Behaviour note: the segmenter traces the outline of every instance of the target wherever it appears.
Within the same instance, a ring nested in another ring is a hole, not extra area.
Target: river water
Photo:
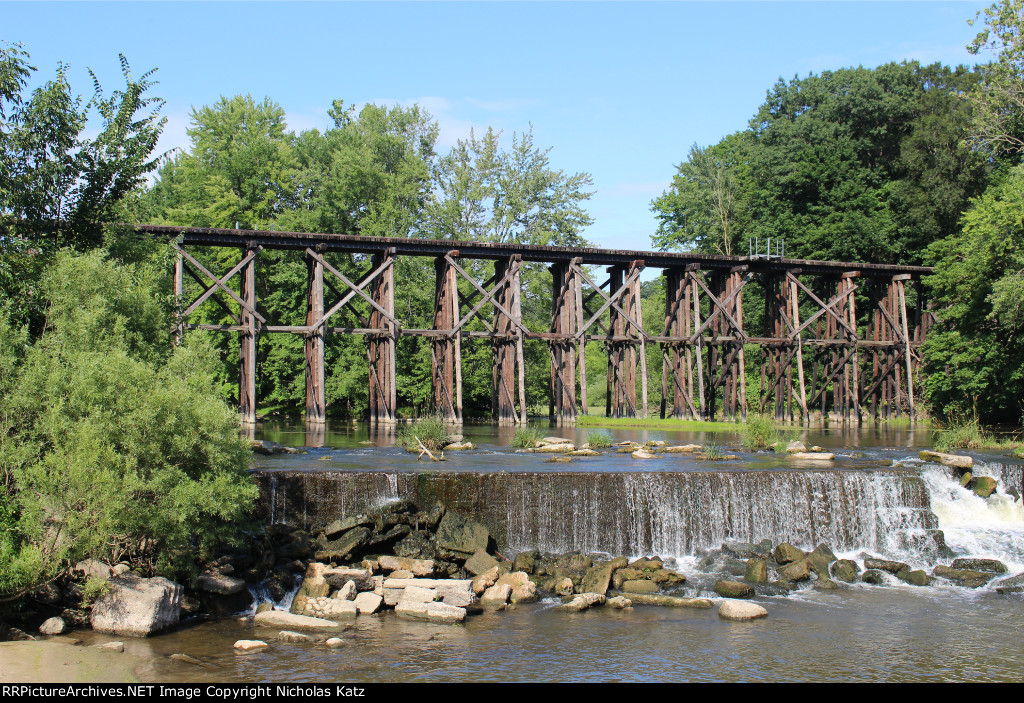
[[[1010,494],[1021,491],[1022,466],[1006,456],[975,454],[975,473],[999,478],[1004,495],[984,501],[962,488],[945,468],[921,464],[916,450],[930,446],[930,431],[888,427],[800,431],[802,441],[835,451],[838,460],[824,467],[772,454],[743,452],[736,434],[622,430],[550,429],[581,444],[589,432],[602,431],[617,440],[665,440],[672,444],[715,442],[739,459],[710,463],[683,454],[644,462],[615,452],[569,464],[548,464],[544,455],[515,453],[507,448],[513,429],[467,425],[462,432],[479,447],[470,452],[448,452],[444,464],[422,461],[394,446],[393,433],[376,434],[364,425],[344,425],[317,433],[285,425],[265,425],[256,436],[307,449],[307,453],[257,458],[264,519],[316,527],[330,518],[401,497],[423,500],[436,497],[488,524],[503,550],[532,549],[663,556],[688,575],[686,594],[707,596],[716,576],[700,574],[699,556],[725,539],[791,541],[805,548],[825,541],[842,557],[862,559],[865,552],[901,560],[921,569],[951,560],[936,553],[936,528],[956,555],[999,558],[1016,574],[1024,570],[1024,506]],[[554,613],[552,600],[469,617],[463,626],[449,626],[406,621],[389,614],[359,618],[345,634],[346,646],[332,651],[320,645],[275,643],[262,654],[234,655],[235,639],[274,638],[243,619],[187,625],[170,635],[126,642],[126,651],[143,657],[142,678],[155,681],[345,681],[1024,681],[1024,596],[950,586],[912,587],[893,580],[886,586],[857,585],[840,591],[803,590],[789,596],[756,598],[770,613],[767,619],[742,624],[718,619],[717,611],[638,607],[629,612],[598,608],[578,614]],[[204,666],[169,659],[176,652],[199,658]],[[109,639],[94,633],[79,633],[91,642]]]

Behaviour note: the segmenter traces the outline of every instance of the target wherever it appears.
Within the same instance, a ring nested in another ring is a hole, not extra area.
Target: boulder
[[[746,581],[757,584],[766,583],[768,579],[767,564],[766,560],[761,558],[754,558],[747,561],[744,577]]]
[[[624,596],[618,596],[606,599],[605,605],[615,609],[621,609],[632,608],[632,601]]]
[[[806,553],[802,550],[788,543],[781,543],[774,549],[773,556],[777,564],[784,565],[800,561],[806,557]]]
[[[555,607],[553,610],[563,612],[578,612],[589,608],[595,605],[599,605],[604,604],[606,598],[603,594],[589,593],[582,593],[575,596],[568,602]]]
[[[739,621],[744,621],[757,619],[767,617],[768,613],[766,609],[759,605],[752,603],[734,600],[724,600],[720,606],[718,613],[719,617],[726,620]]]
[[[703,449],[703,445],[689,444],[687,445],[667,446],[662,450],[667,453],[692,453]]]
[[[557,444],[545,444],[537,447],[532,451],[547,453],[564,453],[576,450],[578,448],[572,443],[559,443]]]
[[[334,632],[342,631],[345,626],[337,621],[295,614],[279,610],[268,610],[255,615],[254,624],[259,627],[278,628],[285,628],[291,630],[300,630]]]
[[[975,476],[971,483],[971,490],[980,497],[987,498],[995,492],[997,487],[997,482],[995,478],[984,476]]]
[[[702,608],[709,608],[713,606],[713,602],[710,599],[681,597],[657,594],[637,594],[629,593],[626,597],[637,605],[655,605],[667,607]]]
[[[536,551],[532,552],[528,551],[518,553],[515,557],[513,563],[513,569],[516,571],[522,571],[530,574],[534,573],[539,555]]]
[[[336,539],[349,530],[355,527],[371,527],[374,523],[374,518],[368,516],[364,514],[351,516],[336,520],[328,524],[323,530],[323,534],[326,539],[331,540]]]
[[[996,573],[1007,573],[1008,570],[1005,564],[998,560],[981,558],[957,558],[951,563],[951,568],[956,569],[966,569],[985,572]]]
[[[900,571],[895,576],[909,585],[920,586],[926,586],[930,584],[932,579],[928,576],[926,572],[922,570],[910,570],[909,569]]]
[[[664,568],[664,562],[659,558],[639,558],[628,564],[629,568],[645,571],[655,571]]]
[[[956,455],[931,451],[919,451],[919,458],[923,461],[937,463],[954,468],[961,469],[971,469],[973,466],[973,458],[965,455]]]
[[[800,440],[795,440],[788,443],[785,449],[786,453],[792,453],[805,452],[807,451],[806,447]]]
[[[247,589],[246,583],[241,579],[219,573],[207,571],[200,575],[197,580],[197,586],[200,590],[210,593],[220,595],[231,595],[239,593]]]
[[[331,620],[353,619],[359,612],[353,601],[338,598],[318,597],[318,598],[305,598],[301,610],[291,612],[300,615]]]
[[[183,594],[182,586],[163,577],[144,579],[129,573],[109,579],[109,590],[94,603],[90,617],[90,624],[95,631],[122,635],[145,636],[158,633],[176,625],[179,621]]]
[[[568,438],[550,436],[538,441],[540,444],[551,445],[565,444],[569,444],[573,443],[573,440]]]
[[[507,603],[512,593],[512,585],[507,584],[496,584],[486,589],[480,597],[480,601],[481,605],[493,606],[498,605],[503,605]]]
[[[1024,592],[1024,572],[1013,576],[999,580],[994,585],[996,591],[1001,594],[1020,593]]]
[[[789,452],[788,456],[793,459],[817,461],[833,461],[835,458],[835,454],[827,452]]]
[[[721,548],[724,553],[740,559],[763,558],[769,556],[771,552],[771,543],[767,540],[758,544],[741,542],[723,542]]]
[[[954,581],[959,585],[971,588],[978,588],[985,585],[995,577],[995,574],[991,572],[966,569],[960,569],[949,567],[942,565],[936,565],[933,570],[933,575],[949,580]]]
[[[811,568],[819,576],[823,576],[827,578],[829,575],[829,565],[833,562],[837,560],[837,557],[827,545],[821,544],[816,547],[807,557]]]
[[[537,591],[536,584],[529,580],[529,575],[524,572],[511,572],[511,573],[501,576],[496,583],[497,586],[508,585],[512,588],[509,597],[510,602],[515,603],[534,602],[537,598]]]
[[[333,562],[338,563],[350,561],[370,540],[372,534],[370,529],[363,527],[355,527],[342,534],[338,539],[328,541],[318,550],[313,554],[316,560],[322,562]]]
[[[488,588],[494,585],[499,577],[499,570],[496,564],[495,566],[473,579],[471,583],[471,589],[476,595],[480,595]]]
[[[642,449],[631,452],[631,456],[635,459],[654,459],[661,458],[656,454],[651,452],[643,449]]]
[[[663,587],[670,587],[686,581],[686,577],[682,574],[666,569],[660,569],[649,575],[649,579],[653,582]]]
[[[746,598],[754,595],[754,589],[749,585],[741,582],[725,580],[719,580],[714,587],[715,592],[724,597],[729,598]]]
[[[88,559],[75,564],[72,571],[77,575],[87,578],[98,578],[104,580],[108,580],[113,576],[112,571],[110,566],[100,561],[93,559]]]
[[[398,616],[412,619],[449,624],[461,622],[465,619],[467,612],[465,608],[438,602],[401,601],[395,608],[395,612]]]
[[[554,588],[555,594],[562,596],[569,596],[573,594],[574,590],[574,585],[571,579],[567,578],[563,578],[556,581]]]
[[[434,560],[424,560],[411,558],[383,555],[378,558],[378,567],[384,571],[392,572],[399,570],[405,570],[410,572],[415,576],[432,576],[434,572]]]
[[[326,582],[329,587],[340,589],[350,582],[353,583],[358,591],[372,591],[374,587],[374,580],[373,575],[370,570],[365,569],[343,568],[327,568],[318,573]]]
[[[374,614],[379,610],[383,602],[383,598],[381,596],[371,592],[360,592],[355,598],[353,602],[359,615]]]
[[[628,580],[623,582],[621,589],[623,592],[631,594],[653,594],[660,592],[660,587],[652,581],[648,580]]]
[[[568,452],[567,451],[567,455],[571,457],[587,457],[600,456],[600,453],[594,450],[589,448],[579,449]]]
[[[621,568],[626,565],[627,561],[624,556],[603,564],[595,565],[588,568],[583,577],[581,584],[581,588],[584,592],[597,593],[602,595],[606,594],[610,585],[612,576],[615,570]]]
[[[293,631],[282,630],[278,635],[278,641],[290,643],[304,643],[311,642],[313,638],[309,635]]]
[[[895,575],[901,571],[908,570],[907,563],[885,560],[868,556],[864,558],[864,565],[866,570],[880,570]]]
[[[45,620],[39,628],[39,632],[44,635],[63,635],[68,629],[67,625],[63,618],[59,617],[52,617]]]
[[[859,573],[859,568],[855,562],[851,560],[843,559],[833,563],[830,570],[831,575],[836,579],[848,583],[852,583],[857,580]]]
[[[490,534],[486,527],[480,523],[471,521],[455,512],[447,511],[438,526],[435,536],[435,542],[442,548],[468,556],[480,551],[486,551],[490,541]]]
[[[782,580],[795,583],[809,579],[811,570],[810,563],[808,558],[804,558],[799,561],[791,563],[780,571],[779,574]]]
[[[341,600],[352,600],[356,597],[357,591],[356,584],[352,581],[347,581],[344,586],[343,586],[334,593],[332,597]]]
[[[338,637],[333,637],[325,640],[325,645],[330,648],[333,649],[341,648],[345,645],[345,641]]]
[[[233,648],[238,653],[246,653],[258,651],[262,651],[270,646],[265,642],[260,640],[239,640],[234,643]]]
[[[464,564],[466,570],[475,576],[478,576],[498,566],[498,560],[481,550],[474,553]]]
[[[874,585],[882,585],[886,582],[885,572],[877,569],[867,569],[860,577],[862,582]]]

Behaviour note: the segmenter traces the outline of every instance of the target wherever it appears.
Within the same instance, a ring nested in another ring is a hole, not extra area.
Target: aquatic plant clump
[[[744,447],[748,449],[765,449],[779,444],[783,438],[776,426],[774,420],[766,415],[751,415],[742,431],[742,442]]]
[[[587,439],[591,449],[598,449],[611,447],[612,443],[612,439],[611,436],[603,432],[588,432]]]
[[[936,434],[935,443],[935,448],[940,451],[945,451],[956,448],[965,449],[977,449],[993,444],[993,439],[984,433],[977,418],[952,420]]]
[[[449,428],[441,418],[436,416],[430,416],[418,420],[409,425],[405,425],[399,429],[396,438],[397,443],[408,449],[419,449],[420,442],[429,450],[441,450],[449,441]]]
[[[509,446],[513,448],[521,449],[526,448],[533,448],[541,438],[541,434],[536,428],[524,427],[517,427]]]

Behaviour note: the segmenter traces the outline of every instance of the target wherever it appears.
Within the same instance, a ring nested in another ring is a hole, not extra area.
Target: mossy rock
[[[830,570],[832,577],[840,581],[851,583],[855,582],[858,578],[859,572],[859,568],[855,562],[851,560],[844,559],[835,561],[832,565]]]
[[[748,584],[736,581],[724,580],[719,580],[714,587],[715,592],[724,597],[729,598],[745,598],[752,597],[755,592],[753,587]]]
[[[747,561],[744,577],[747,582],[761,584],[766,583],[768,579],[767,564],[766,560],[761,558],[754,558]]]

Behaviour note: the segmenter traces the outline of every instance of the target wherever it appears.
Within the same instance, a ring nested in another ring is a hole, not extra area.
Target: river
[[[1008,494],[984,500],[961,488],[945,469],[918,462],[916,450],[930,446],[930,431],[888,427],[800,431],[803,441],[836,452],[837,460],[825,468],[773,454],[743,452],[736,434],[623,430],[549,430],[582,443],[589,432],[603,431],[617,440],[665,440],[673,444],[716,442],[739,459],[711,464],[683,454],[644,462],[615,452],[569,464],[550,464],[539,454],[516,454],[507,448],[513,429],[467,425],[463,431],[478,449],[449,453],[443,465],[421,460],[393,445],[393,434],[347,424],[308,434],[300,427],[266,424],[256,436],[307,449],[307,453],[257,458],[257,476],[263,489],[262,509],[266,521],[320,525],[330,517],[400,497],[436,496],[487,523],[502,549],[576,550],[637,556],[658,553],[688,575],[687,594],[708,596],[715,576],[700,573],[699,556],[725,539],[791,541],[807,548],[825,540],[840,557],[862,559],[865,552],[901,560],[921,569],[950,561],[937,555],[930,535],[940,529],[949,548],[959,555],[999,558],[1016,574],[1024,570],[1024,506]],[[757,596],[770,617],[744,624],[719,620],[716,610],[678,610],[651,606],[622,611],[601,608],[575,614],[553,612],[553,600],[472,616],[460,627],[413,622],[392,615],[361,617],[345,634],[346,646],[332,651],[320,645],[275,643],[261,654],[235,655],[234,640],[273,636],[243,619],[189,624],[166,636],[126,641],[126,651],[143,657],[140,677],[154,681],[344,682],[433,681],[1024,681],[1024,654],[1019,631],[1024,618],[1024,596],[950,586],[913,587],[893,580],[885,586],[856,585],[839,591],[802,590],[785,597]],[[1004,492],[1021,491],[1021,465],[1005,456],[975,453],[975,473],[996,476]],[[199,658],[204,666],[169,659],[176,652]],[[91,632],[76,635],[91,642],[111,639]]]

